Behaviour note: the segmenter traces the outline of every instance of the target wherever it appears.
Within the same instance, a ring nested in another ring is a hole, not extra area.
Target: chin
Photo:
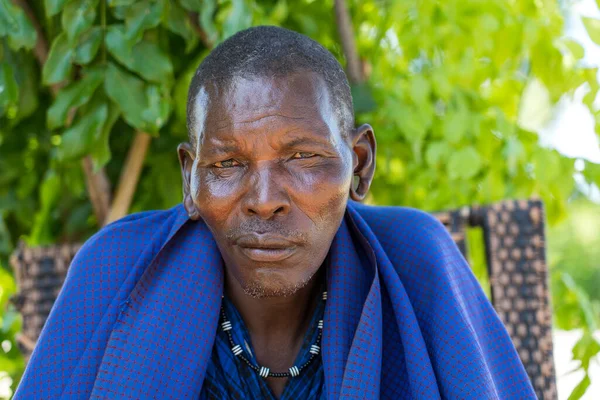
[[[275,271],[271,268],[260,268],[255,271],[252,277],[250,277],[240,284],[245,293],[249,296],[256,298],[284,297],[293,295],[308,284],[314,274],[307,276],[301,276],[296,279],[292,277],[290,271]]]

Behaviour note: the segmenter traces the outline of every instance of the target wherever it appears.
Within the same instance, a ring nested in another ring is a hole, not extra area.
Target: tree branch
[[[131,144],[119,181],[115,196],[107,218],[105,224],[112,222],[126,216],[130,207],[142,169],[145,158],[151,139],[149,134],[142,132],[137,132],[132,144]]]
[[[94,173],[91,158],[87,155],[82,161],[82,167],[85,174],[87,190],[97,219],[101,224],[106,218],[110,203],[110,182],[104,169]],[[37,33],[37,40],[33,53],[42,69],[48,57],[49,50],[49,46],[41,26],[35,14],[29,5],[26,0],[12,0],[15,4],[23,9]],[[61,84],[50,85],[51,94],[55,97],[62,86]],[[72,111],[69,115],[69,123],[72,119],[74,114]]]
[[[352,22],[346,4],[344,0],[335,0],[335,11],[337,27],[341,42],[343,51],[347,62],[347,72],[351,84],[358,84],[364,82],[364,77],[361,64],[356,47]]]

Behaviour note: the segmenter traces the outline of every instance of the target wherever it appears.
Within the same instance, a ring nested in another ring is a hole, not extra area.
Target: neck
[[[239,312],[254,342],[286,341],[292,343],[302,341],[317,302],[320,297],[322,267],[313,277],[307,285],[291,295],[282,297],[268,297],[258,298],[247,295],[237,281],[226,269],[225,284],[226,294]]]

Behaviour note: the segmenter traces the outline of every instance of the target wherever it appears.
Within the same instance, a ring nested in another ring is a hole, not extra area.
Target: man
[[[535,397],[509,337],[445,229],[429,215],[409,208],[360,206],[369,189],[375,170],[375,136],[370,125],[354,126],[352,99],[344,72],[333,56],[317,43],[297,33],[274,27],[259,27],[240,32],[220,45],[203,61],[191,83],[188,100],[189,141],[178,148],[183,177],[184,204],[167,211],[138,213],[108,226],[90,239],[77,255],[16,394],[16,399],[100,398],[247,399],[377,399],[526,399]]]

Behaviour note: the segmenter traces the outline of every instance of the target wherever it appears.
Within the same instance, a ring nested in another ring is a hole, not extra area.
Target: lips
[[[284,260],[294,254],[299,244],[283,237],[270,235],[249,234],[241,237],[236,240],[236,244],[244,255],[253,261],[264,262],[275,262]]]

